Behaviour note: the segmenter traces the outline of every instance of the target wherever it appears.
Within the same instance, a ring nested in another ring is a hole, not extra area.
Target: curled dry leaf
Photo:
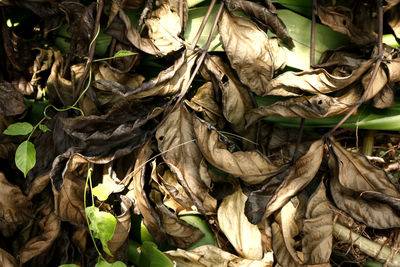
[[[218,210],[218,220],[220,228],[240,256],[247,259],[261,260],[263,256],[263,251],[261,233],[257,226],[250,223],[244,213],[244,209],[247,198],[239,187],[235,193],[224,198]]]
[[[271,5],[267,8],[259,4],[249,1],[241,0],[237,1],[229,0],[226,2],[230,8],[234,8],[243,11],[247,15],[255,18],[259,22],[263,22],[264,26],[269,28],[291,48],[293,48],[294,44],[292,39],[289,34],[287,29],[284,23],[280,20],[272,3],[268,3]]]
[[[0,248],[0,265],[4,267],[17,267],[18,265],[16,260],[13,256],[3,249]]]
[[[397,38],[400,38],[400,15],[399,11],[400,9],[400,5],[398,4],[395,6],[390,8],[385,15],[386,15],[387,19],[389,25],[392,29]]]
[[[24,103],[24,98],[22,94],[18,91],[16,89],[11,83],[5,82],[1,82],[0,85],[0,115],[7,116],[13,116],[18,115],[22,113],[26,110],[26,107]]]
[[[306,154],[299,158],[291,169],[290,172],[283,182],[275,192],[273,196],[266,207],[265,217],[269,217],[272,213],[278,210],[287,203],[288,200],[295,195],[309,184],[316,175],[320,167],[322,161],[323,155],[323,140],[319,139],[312,144]]]
[[[331,172],[330,189],[334,201],[337,207],[345,211],[357,220],[366,224],[367,226],[380,229],[399,227],[400,223],[400,218],[394,210],[389,205],[384,202],[363,198],[363,192],[368,191],[374,191],[386,194],[391,197],[398,198],[400,194],[394,186],[389,180],[385,172],[370,164],[368,160],[363,156],[355,153],[348,152],[337,143],[332,142],[329,161],[329,167]]]
[[[33,258],[40,255],[45,252],[49,250],[58,236],[61,228],[61,222],[59,218],[52,212],[50,207],[46,207],[42,212],[42,218],[39,222],[39,227],[41,228],[40,235],[35,237],[28,241],[19,253],[19,259],[22,264],[27,262]]]
[[[156,8],[152,12],[149,18],[144,21],[149,30],[148,34],[150,38],[161,53],[165,55],[178,50],[183,47],[183,40],[180,39],[179,36],[181,34],[183,23],[179,15],[179,0],[162,0],[156,2]],[[185,7],[182,11],[182,13],[185,12],[187,18],[187,0],[182,0]]]
[[[219,26],[219,32],[221,36],[225,50],[232,67],[238,75],[241,81],[246,85],[255,93],[259,95],[265,94],[268,85],[273,77],[274,73],[280,69],[284,68],[286,60],[286,56],[284,50],[280,45],[278,40],[267,36],[265,32],[258,28],[256,24],[248,20],[231,14],[225,10],[222,15],[221,19],[218,24]]]
[[[193,127],[192,116],[183,104],[179,104],[174,111],[170,113],[165,121],[158,129],[156,133],[156,138],[158,143],[158,147],[164,160],[175,175],[179,182],[185,190],[186,194],[192,199],[199,211],[203,213],[210,212],[215,212],[216,206],[216,201],[212,197],[208,195],[208,188],[201,179],[199,171],[200,165],[202,158],[201,152],[195,142],[195,135]]]
[[[296,212],[296,208],[294,204],[289,200],[283,207],[277,217],[277,222],[273,222],[271,226],[272,228],[272,245],[277,261],[281,266],[294,267],[302,266],[303,262],[299,257],[295,248],[295,242],[294,238],[301,232],[295,220]]]
[[[198,54],[189,51],[185,51],[180,58],[177,59],[172,66],[165,70],[160,72],[156,78],[144,83],[139,87],[135,88],[121,84],[117,82],[105,80],[99,80],[95,82],[98,83],[109,90],[124,97],[129,97],[129,99],[139,99],[151,96],[157,96],[172,95],[177,93],[188,84],[191,73],[191,70],[196,61]]]
[[[251,184],[258,184],[275,174],[280,169],[273,165],[267,158],[257,151],[244,151],[230,152],[227,148],[226,144],[220,140],[220,135],[215,129],[203,122],[198,117],[193,117],[194,131],[199,148],[206,160],[214,166],[234,176],[239,177],[244,181]]]
[[[168,251],[164,253],[172,260],[177,262],[177,266],[198,267],[219,266],[242,267],[273,267],[273,253],[266,253],[262,260],[253,260],[241,258],[223,250],[215,246],[209,245],[204,245],[189,251],[184,250],[180,249]]]
[[[320,264],[328,264],[331,256],[333,240],[332,236],[333,228],[333,212],[331,208],[331,205],[326,196],[326,189],[322,181],[309,200],[306,210],[305,218],[303,222],[303,230],[304,236],[302,240],[302,251],[304,255],[304,262],[312,266]]]
[[[189,247],[201,239],[204,235],[202,231],[195,227],[180,219],[175,215],[163,204],[162,200],[162,196],[160,192],[153,189],[150,193],[150,197],[156,204],[155,210],[156,209],[160,216],[162,226],[165,230],[167,241],[172,246],[180,248],[185,248]]]
[[[372,60],[368,60],[361,63],[359,67],[353,71],[350,75],[342,77],[330,74],[324,69],[318,69],[299,72],[292,72],[288,71],[280,75],[271,81],[265,91],[263,95],[292,96],[299,96],[304,94],[304,92],[315,94],[324,94],[340,90],[350,85],[358,80],[372,65],[374,61]]]
[[[0,203],[0,222],[7,224],[15,224],[23,222],[33,217],[32,208],[32,204],[30,200],[22,193],[19,187],[8,182],[4,174],[5,173],[0,172],[0,196],[1,194]]]
[[[383,109],[392,107],[396,104],[395,100],[394,91],[394,83],[387,83],[382,89],[382,90],[377,93],[372,99],[371,104],[376,108]]]

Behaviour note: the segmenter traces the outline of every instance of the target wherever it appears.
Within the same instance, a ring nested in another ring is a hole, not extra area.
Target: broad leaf
[[[18,147],[15,154],[15,161],[17,168],[23,172],[25,177],[28,172],[35,166],[36,162],[36,151],[34,146],[32,142],[26,140],[26,141],[22,142]]]
[[[93,195],[97,197],[100,201],[105,201],[113,191],[113,188],[109,185],[103,184],[101,183],[92,189],[92,191]]]
[[[199,240],[194,244],[186,249],[191,250],[204,245],[215,245],[215,241],[214,234],[210,229],[205,221],[198,216],[192,215],[185,215],[178,217],[182,220],[195,227],[199,229],[203,232],[204,236],[204,237]]]
[[[10,135],[26,135],[31,133],[33,129],[33,127],[30,123],[26,122],[18,122],[20,123],[15,123],[8,126],[6,130],[4,130],[3,134]]]
[[[126,267],[126,264],[120,261],[112,262],[114,263],[109,263],[106,261],[101,260],[94,266],[97,267]]]
[[[174,265],[169,258],[164,255],[161,251],[157,249],[157,245],[153,242],[145,241],[140,247],[141,254],[140,257],[139,266],[161,267],[173,267]]]
[[[235,193],[224,198],[218,210],[218,219],[219,225],[222,231],[241,257],[249,259],[259,260],[263,257],[263,253],[261,235],[260,231],[257,226],[250,223],[244,213],[244,209],[247,198],[243,193],[240,187]]]
[[[112,238],[117,222],[115,217],[111,214],[107,212],[100,211],[96,206],[85,207],[85,212],[90,221],[89,228],[93,232],[93,236],[101,241],[103,250],[109,255],[112,256],[112,255],[106,243]]]

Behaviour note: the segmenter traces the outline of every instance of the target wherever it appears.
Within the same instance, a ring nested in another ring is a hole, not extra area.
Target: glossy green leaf
[[[116,218],[111,214],[106,212],[100,211],[96,206],[85,207],[86,214],[90,221],[89,229],[93,232],[93,236],[101,241],[103,250],[109,255],[112,256],[110,250],[108,249],[107,242],[112,238],[117,222]]]
[[[46,125],[42,124],[40,124],[39,127],[40,130],[45,133],[45,132],[50,131],[51,131]]]
[[[302,1],[296,0],[277,0],[272,2],[278,3],[287,8],[297,12],[308,17],[311,17],[312,13],[312,0],[300,0]]]
[[[138,265],[138,266],[145,267],[173,267],[174,265],[170,259],[166,256],[159,250],[158,251],[157,246],[154,242],[145,241],[140,248],[141,254],[140,261]]]
[[[132,263],[137,266],[139,264],[140,258],[140,254],[139,250],[140,244],[137,242],[133,240],[129,239],[129,243],[127,255],[128,259],[129,262]]]
[[[59,267],[81,267],[79,265],[73,264],[63,264],[61,265],[57,266]]]
[[[120,261],[112,262],[114,263],[109,263],[106,261],[100,261],[94,266],[97,267],[126,267],[126,264]]]
[[[26,122],[19,122],[9,125],[8,127],[3,133],[3,134],[10,135],[26,135],[31,133],[33,129],[33,127],[30,123]]]
[[[36,162],[36,151],[34,146],[30,141],[26,140],[27,141],[22,142],[18,147],[15,154],[15,162],[18,169],[20,170],[24,173],[24,177],[26,177],[26,175],[34,166]]]
[[[215,241],[213,232],[211,231],[206,222],[199,217],[200,216],[190,215],[183,215],[185,216],[180,216],[180,220],[181,219],[193,226],[198,228],[199,229],[204,233],[204,237],[202,238],[197,242],[191,246],[187,248],[187,250],[191,250],[203,245],[215,245]]]
[[[111,188],[111,186],[100,183],[95,187],[92,190],[93,195],[97,197],[100,201],[104,201],[108,199],[109,195],[113,192],[113,188]]]

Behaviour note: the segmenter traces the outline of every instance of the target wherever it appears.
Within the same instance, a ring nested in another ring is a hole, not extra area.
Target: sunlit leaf
[[[103,184],[101,183],[92,189],[92,191],[93,195],[97,197],[100,201],[105,201],[113,191],[113,188],[109,185]]]
[[[36,151],[34,146],[32,142],[26,140],[26,141],[22,142],[18,147],[15,154],[15,161],[17,168],[23,172],[25,177],[28,172],[35,166],[36,162]]]
[[[114,263],[109,263],[106,261],[101,260],[97,263],[96,263],[95,267],[126,267],[126,264],[120,261],[112,262]]]
[[[15,123],[8,126],[6,130],[4,130],[3,134],[10,135],[26,135],[32,132],[33,128],[33,127],[30,123],[26,122],[18,122],[20,123]]]

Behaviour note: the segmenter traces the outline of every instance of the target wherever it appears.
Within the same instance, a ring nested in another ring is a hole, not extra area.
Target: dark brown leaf
[[[18,265],[16,260],[13,256],[3,249],[0,248],[0,265],[4,267],[17,267]]]
[[[23,95],[15,89],[13,85],[7,82],[0,82],[0,114],[6,116],[13,116],[18,115],[24,112],[26,109],[23,98]]]

